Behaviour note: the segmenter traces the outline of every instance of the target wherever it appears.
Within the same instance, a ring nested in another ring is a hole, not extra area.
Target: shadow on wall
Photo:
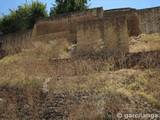
[[[2,42],[0,42],[0,59],[4,57],[5,55],[5,51],[2,47]]]
[[[131,36],[137,36],[142,33],[140,29],[139,21],[139,17],[135,14],[133,14],[128,16],[127,17],[127,21],[128,35]]]

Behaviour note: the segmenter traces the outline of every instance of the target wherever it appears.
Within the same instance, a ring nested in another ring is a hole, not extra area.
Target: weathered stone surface
[[[45,18],[38,20],[34,26],[33,30],[28,30],[0,36],[0,58],[9,53],[13,53],[20,52],[23,46],[24,42],[29,42],[29,40],[44,41],[59,40],[63,38],[69,42],[76,44],[78,41],[77,48],[77,52],[82,54],[96,54],[98,53],[107,55],[111,55],[114,53],[118,54],[121,53],[125,53],[129,52],[128,49],[129,45],[128,44],[128,36],[136,36],[142,33],[148,34],[153,33],[160,33],[160,7],[154,7],[156,8],[151,8],[138,10],[131,8],[114,9],[105,11],[101,8],[97,8],[65,14],[52,17]],[[76,50],[72,53],[76,54]]]
[[[82,23],[80,23],[77,29],[77,53],[81,55],[86,54],[98,54],[110,56],[115,54],[116,55],[120,54],[127,53],[129,49],[128,40],[129,39],[127,31],[127,23],[126,18],[122,16],[123,17],[113,18],[109,18],[101,19],[90,21],[86,21]]]

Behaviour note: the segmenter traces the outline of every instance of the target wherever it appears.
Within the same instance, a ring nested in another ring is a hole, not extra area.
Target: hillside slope
[[[146,54],[145,51],[159,50],[160,38],[159,34],[154,34],[152,35],[141,35],[138,37],[132,37],[130,43],[130,52],[134,53],[139,52],[143,53],[139,55],[135,54],[132,60],[128,59],[124,55],[121,59],[97,57],[88,57],[70,58],[73,49],[71,45],[65,41],[61,42],[56,41],[44,42],[34,42],[27,44],[21,52],[16,54],[7,56],[0,60],[0,119],[10,119],[14,120],[18,119],[35,120],[63,120],[79,120],[83,119],[92,120],[108,120],[117,119],[117,113],[127,114],[131,113],[135,114],[137,113],[156,114],[160,114],[160,62],[159,60],[160,56],[159,52]],[[135,62],[135,58],[140,58],[140,59]]]

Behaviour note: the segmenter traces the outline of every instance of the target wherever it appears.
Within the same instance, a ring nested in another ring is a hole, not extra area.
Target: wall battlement
[[[128,45],[129,36],[136,36],[142,33],[148,34],[155,33],[160,33],[160,7],[153,7],[155,8],[150,8],[137,10],[133,8],[125,8],[106,10],[104,12],[103,8],[96,8],[80,11],[59,15],[52,17],[44,18],[37,20],[34,26],[33,30],[21,32],[14,33],[6,35],[0,36],[0,49],[2,50],[9,51],[9,48],[20,48],[23,41],[36,40],[46,41],[57,40],[62,38],[65,39],[71,43],[77,44],[77,48],[75,53],[79,55],[86,54],[104,54],[108,56],[115,54],[125,53],[129,52],[129,43]]]

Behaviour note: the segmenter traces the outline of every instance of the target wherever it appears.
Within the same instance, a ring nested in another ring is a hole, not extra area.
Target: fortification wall
[[[97,8],[93,9],[89,9],[89,10],[75,12],[61,15],[59,15],[52,17],[42,19],[38,20],[34,27],[33,35],[34,37],[36,36],[43,35],[51,33],[56,33],[65,32],[69,31],[70,35],[71,42],[72,41],[76,41],[76,27],[78,22],[83,21],[94,19],[102,18],[103,16],[103,9],[101,8]]]
[[[160,31],[160,7],[153,7],[155,8],[142,9],[138,10],[131,8],[116,9],[108,10],[104,11],[104,17],[113,17],[126,16],[128,20],[128,29],[129,35],[137,35],[143,33],[148,34],[155,33],[159,33]]]
[[[129,36],[136,36],[142,33],[141,29],[140,28],[140,22],[138,14],[136,13],[136,9],[130,8],[125,8],[121,9],[117,9],[109,10],[104,11],[104,17],[107,18],[111,18],[125,16],[127,20],[127,27]]]
[[[0,37],[0,50],[4,49],[5,51],[10,52],[18,51],[21,47],[23,42],[28,40],[49,41],[60,39],[64,39],[68,41],[73,43],[77,43],[77,54],[95,54],[102,53],[100,54],[110,55],[124,53],[128,52],[128,36],[133,36],[138,35],[142,33],[146,33],[147,34],[160,32],[160,7],[155,7],[157,8],[153,8],[138,10],[131,8],[115,9],[103,11],[103,8],[97,8],[80,11],[75,12],[61,15],[57,15],[53,17],[44,18],[37,21],[35,25],[33,30],[28,30],[10,34],[5,35]]]
[[[0,36],[0,41],[2,41],[2,45],[1,46],[3,50],[4,48],[5,52],[10,53],[14,52],[18,52],[22,46],[22,44],[26,41],[27,41],[31,38],[32,30],[26,30],[24,31],[17,32],[15,33],[11,33],[6,35]]]
[[[54,17],[56,18],[52,18],[48,19],[50,18],[47,19],[47,18],[36,23],[34,27],[34,32],[35,32],[34,36],[42,35],[47,34],[53,33],[60,32],[68,31],[69,29],[69,22],[67,17],[62,18],[61,16],[60,18]]]
[[[160,31],[160,7],[156,7],[154,8],[142,9],[137,11],[138,16],[139,14],[140,25],[140,29],[141,29],[143,33],[149,34],[154,33],[159,33]]]
[[[117,9],[105,10],[104,13],[104,17],[115,17],[126,16],[132,14],[136,12],[136,9],[132,8],[120,8],[122,9]]]
[[[88,54],[103,54],[108,56],[113,55],[119,55],[123,53],[127,53],[129,49],[128,41],[127,24],[126,17],[120,17],[116,18],[109,18],[87,21],[79,23],[77,30],[77,52],[79,55]]]

